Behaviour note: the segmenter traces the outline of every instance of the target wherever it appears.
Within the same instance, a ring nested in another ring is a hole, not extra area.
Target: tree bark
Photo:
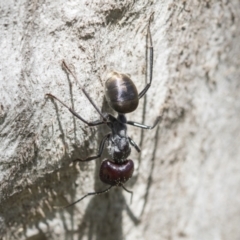
[[[240,4],[239,0],[225,1],[129,1],[98,0],[90,1],[1,1],[0,36],[1,51],[0,82],[0,235],[4,239],[155,239],[196,239],[203,240],[224,239],[240,240],[239,224],[240,220],[240,120]],[[109,130],[104,126],[90,127],[74,117],[63,105],[44,96],[51,92],[85,119],[90,121],[101,119],[79,87],[84,87],[98,107],[104,112],[114,114],[104,99],[105,74],[114,70],[129,74],[140,92],[146,84],[145,50],[146,44],[147,25],[152,12],[155,16],[151,24],[154,51],[153,80],[152,85],[136,111],[126,116],[130,120],[151,125],[159,114],[163,120],[151,131],[128,126],[128,135],[141,147],[141,153],[137,153],[133,147],[130,157],[135,163],[134,176],[124,186],[135,193],[130,205],[130,194],[117,187],[105,194],[87,197],[72,207],[64,209],[58,209],[82,197],[87,193],[104,190],[107,186],[99,180],[99,168],[101,161],[109,157],[106,149],[100,160],[83,163],[73,163],[73,159],[96,155],[102,138]],[[78,83],[61,68],[63,58],[77,75]]]

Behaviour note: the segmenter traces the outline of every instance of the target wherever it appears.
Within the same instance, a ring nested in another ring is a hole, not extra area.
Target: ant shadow
[[[137,225],[139,221],[134,215],[130,209],[128,204],[122,191],[122,187],[114,187],[108,192],[103,194],[92,196],[90,201],[85,211],[80,224],[78,226],[78,230],[74,233],[78,234],[78,239],[82,239],[87,236],[88,240],[95,239],[99,240],[102,239],[111,239],[118,240],[124,239],[122,226],[123,222],[123,211],[126,211],[131,220]],[[108,156],[106,153],[106,147],[100,160],[98,159],[95,160],[96,165],[95,172],[95,180],[94,189],[97,191],[105,189],[107,185],[101,182],[99,178],[99,169],[102,161]],[[97,134],[98,142],[100,142],[103,137],[110,129],[103,125],[104,126],[98,126]],[[103,103],[103,107],[102,112],[112,112],[104,97]],[[81,164],[88,164],[86,163],[78,163]]]
[[[83,239],[84,236],[87,236],[89,240],[94,238],[95,239],[120,239],[118,240],[124,239],[122,226],[123,222],[122,214],[125,209],[128,209],[127,204],[120,188],[115,188],[111,191],[101,196],[96,196],[92,198],[86,210],[81,223],[78,227],[78,239]]]
[[[92,196],[84,213],[79,224],[74,223],[74,219],[73,214],[80,214],[74,210],[74,206],[66,210],[72,215],[71,220],[71,226],[77,225],[77,230],[74,229],[70,230],[66,225],[66,220],[63,214],[60,213],[63,222],[65,226],[65,239],[69,239],[69,235],[77,235],[79,239],[84,239],[87,235],[87,239],[114,239],[118,240],[124,239],[123,226],[122,228],[123,220],[123,212],[126,211],[127,215],[135,225],[139,224],[142,215],[145,209],[149,196],[149,192],[152,182],[151,176],[154,168],[155,153],[157,146],[157,138],[159,130],[159,126],[158,124],[155,136],[154,152],[152,156],[149,177],[147,181],[144,195],[145,201],[141,212],[140,217],[136,217],[130,208],[124,195],[123,196],[122,188],[116,187],[112,188],[109,192],[99,195]],[[101,163],[107,156],[105,147],[101,159],[94,160],[96,165],[94,177],[95,181],[94,187],[95,191],[106,189],[106,185],[101,182],[99,176],[99,171]],[[105,125],[95,127],[98,134],[94,134],[89,138],[94,138],[99,144],[104,136],[110,129]],[[112,111],[104,98],[102,106],[103,106],[102,112],[112,113]],[[135,177],[128,181],[129,186],[133,186],[139,176],[136,176],[136,180]],[[88,163],[77,163],[83,172]],[[73,122],[74,130],[76,130],[76,123],[77,119],[73,116]],[[76,149],[75,155],[82,155],[82,150]],[[76,200],[76,191],[73,190],[73,197],[72,201]],[[71,85],[69,80],[71,100],[73,99]],[[61,126],[60,120],[59,118],[60,129],[64,137],[64,132]],[[142,140],[144,135],[141,136],[140,146],[142,146]],[[146,108],[144,106],[143,115],[145,115]],[[76,142],[78,141],[76,135],[74,134]],[[57,104],[55,106],[58,112]],[[73,109],[74,108],[73,101],[72,102]]]
[[[138,224],[140,221],[134,215],[131,211],[126,201],[121,188],[114,188],[109,192],[99,196],[92,196],[90,201],[81,220],[81,222],[78,226],[78,231],[74,230],[73,234],[78,234],[78,239],[83,239],[87,235],[89,239],[103,239],[124,239],[122,226],[123,220],[123,211],[125,210],[130,218],[134,224]],[[140,218],[143,213],[149,197],[149,190],[151,186],[152,182],[151,176],[153,171],[154,165],[155,155],[157,143],[157,137],[159,130],[158,126],[155,137],[155,141],[154,150],[152,156],[149,176],[148,180],[146,184],[145,195],[145,202],[141,213]],[[95,174],[95,186],[94,188],[97,192],[103,189],[106,189],[101,182],[99,178],[99,170],[101,162],[105,155],[105,153],[103,153],[100,162],[99,159],[95,160],[96,167]],[[97,126],[97,141],[99,145],[104,136],[110,129],[106,130],[107,126]],[[112,113],[112,111],[104,99],[102,112]],[[71,103],[74,110],[74,104],[72,94],[72,86],[69,78],[69,74],[67,72],[67,77],[69,82],[69,86],[71,98]],[[146,100],[144,100],[143,106],[143,110],[142,119],[145,123],[146,109]],[[143,128],[141,132],[140,143],[140,147],[142,147],[144,137]],[[76,121],[75,117],[73,121],[74,129],[74,138],[77,143],[77,138],[75,134],[76,126]],[[130,185],[137,181],[138,176],[130,181]],[[82,169],[86,163],[78,163]],[[139,164],[138,168],[140,168],[141,162],[141,153],[139,159]],[[148,56],[147,47],[146,49],[146,59]],[[148,66],[146,60],[146,72]],[[73,213],[74,209],[68,210]],[[147,79],[147,71],[146,73],[146,81]],[[150,65],[150,71],[152,66]],[[104,148],[104,152],[107,150]],[[150,53],[150,57],[152,56]],[[147,43],[147,36],[146,41]]]

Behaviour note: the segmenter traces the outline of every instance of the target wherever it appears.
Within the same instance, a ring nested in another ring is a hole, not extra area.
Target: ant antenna
[[[81,198],[74,202],[68,205],[64,206],[54,206],[55,209],[64,209],[72,206],[81,201],[88,196],[95,195],[97,195],[105,193],[109,191],[110,191],[110,189],[115,185],[112,185],[106,189],[102,191],[94,192],[89,193],[85,195]],[[133,192],[125,188],[124,185],[120,185],[125,191],[131,194],[131,198],[130,203],[131,205],[132,201]]]
[[[68,205],[64,206],[60,207],[62,206],[54,206],[54,208],[59,209],[64,209],[72,206],[81,201],[88,196],[95,195],[97,195],[105,193],[109,191],[113,186],[112,184],[111,186],[106,189],[102,191],[95,192],[89,193],[85,195],[81,198],[74,202]]]
[[[124,185],[121,185],[122,188],[127,192],[131,194],[130,205],[132,203],[133,193],[133,191],[131,191],[125,188]]]

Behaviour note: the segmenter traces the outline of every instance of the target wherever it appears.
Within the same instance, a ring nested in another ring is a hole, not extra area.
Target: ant
[[[75,116],[89,126],[95,126],[105,124],[111,129],[111,133],[106,134],[101,141],[97,155],[88,157],[84,159],[75,159],[74,162],[87,162],[101,157],[106,142],[108,142],[108,147],[112,160],[106,159],[101,164],[99,174],[101,181],[111,186],[102,191],[88,193],[76,201],[64,207],[64,208],[69,207],[79,202],[89,195],[95,195],[108,192],[113,186],[119,186],[132,195],[132,192],[125,188],[123,184],[131,178],[134,170],[134,164],[131,159],[127,159],[131,152],[131,144],[139,153],[140,149],[137,145],[131,138],[127,136],[127,124],[144,129],[152,129],[157,125],[161,118],[160,116],[157,117],[153,125],[154,126],[149,126],[131,121],[127,121],[125,114],[132,112],[138,107],[139,99],[143,97],[150,87],[152,82],[153,62],[153,50],[152,39],[150,29],[150,23],[152,19],[152,14],[151,16],[148,25],[146,53],[148,57],[148,48],[149,50],[150,69],[149,78],[149,82],[139,94],[135,85],[128,75],[117,72],[111,72],[107,77],[105,85],[105,96],[108,103],[111,107],[114,110],[119,114],[115,117],[108,113],[102,113],[82,86],[80,87],[82,91],[87,98],[99,114],[102,119],[90,122],[87,121],[55,96],[49,93],[45,95],[58,101],[64,106]],[[67,65],[63,59],[62,65],[67,74],[71,74],[77,83],[77,78]],[[148,66],[148,62],[146,58],[146,66]]]

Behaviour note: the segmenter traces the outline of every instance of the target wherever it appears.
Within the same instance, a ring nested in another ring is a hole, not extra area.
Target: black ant
[[[95,126],[105,124],[111,129],[111,132],[104,136],[100,144],[98,154],[95,156],[88,157],[84,159],[77,159],[73,162],[87,162],[101,157],[106,141],[108,141],[108,147],[112,160],[104,160],[101,164],[99,174],[101,181],[111,186],[102,191],[88,193],[78,200],[66,206],[69,207],[79,202],[89,195],[101,194],[109,191],[114,186],[120,186],[126,191],[132,194],[132,192],[126,189],[123,184],[131,178],[134,170],[134,162],[128,158],[131,152],[130,144],[140,153],[140,149],[137,145],[131,138],[127,136],[127,128],[126,124],[131,125],[145,129],[153,129],[158,123],[161,117],[159,115],[156,119],[153,126],[149,126],[131,121],[127,121],[125,114],[132,112],[138,107],[139,99],[143,97],[150,87],[152,82],[153,62],[153,52],[152,39],[150,29],[150,22],[153,16],[151,16],[148,23],[147,42],[146,51],[148,55],[148,48],[149,50],[150,69],[149,76],[149,81],[142,91],[138,94],[136,87],[130,77],[124,74],[116,72],[113,72],[108,75],[105,86],[105,95],[108,103],[118,114],[117,118],[107,113],[102,113],[92,100],[88,93],[87,93],[83,87],[80,88],[96,110],[100,115],[102,119],[97,121],[89,122],[84,119],[64,103],[52,94],[45,94],[49,97],[58,101],[70,111],[75,116],[89,126]],[[65,62],[63,60],[62,65],[65,70],[72,75],[75,80],[78,81],[76,77]],[[146,65],[149,63],[146,59]]]

